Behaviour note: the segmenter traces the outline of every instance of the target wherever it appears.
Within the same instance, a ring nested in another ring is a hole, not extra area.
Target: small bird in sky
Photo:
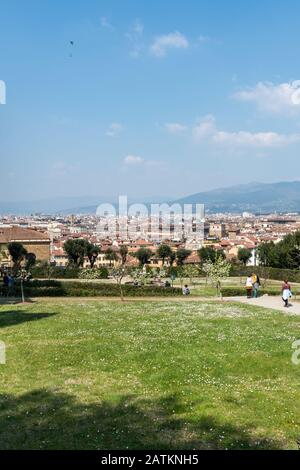
[[[74,45],[74,41],[72,40],[70,40],[71,51],[70,52],[69,57],[72,58],[73,56],[72,49]]]

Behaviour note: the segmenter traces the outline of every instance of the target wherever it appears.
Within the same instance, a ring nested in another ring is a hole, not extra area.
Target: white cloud
[[[103,28],[111,30],[111,31],[115,29],[114,28],[110,22],[107,17],[103,16],[100,19],[100,23]]]
[[[208,43],[206,42],[210,41],[210,37],[202,35],[199,35],[197,39],[199,43]]]
[[[300,141],[300,134],[289,134],[291,135],[280,134],[273,132],[264,132],[254,133],[242,131],[229,133],[231,132],[218,131],[214,136],[214,142],[228,144],[235,146],[241,146],[263,148],[270,148],[286,146]]]
[[[75,163],[70,164],[64,161],[57,161],[52,164],[51,170],[51,176],[58,177],[63,177],[68,176],[73,173],[78,171],[79,167],[78,163],[74,162]]]
[[[140,165],[140,164],[144,163],[144,159],[141,157],[133,155],[127,155],[124,159],[124,163],[127,165]]]
[[[139,35],[143,34],[144,30],[144,26],[142,22],[138,19],[136,19],[133,25],[132,30],[134,33]]]
[[[137,45],[134,45],[130,52],[130,56],[134,59],[135,59],[139,58],[142,52],[143,48],[143,46],[141,45],[135,44]]]
[[[197,123],[197,124],[193,129],[193,134],[196,140],[198,141],[202,140],[202,139],[214,134],[216,130],[215,122],[215,118],[211,115],[207,115]]]
[[[199,142],[205,140],[217,144],[229,145],[233,147],[270,148],[282,147],[299,142],[300,140],[300,134],[281,134],[274,132],[260,132],[254,133],[246,131],[230,132],[218,129],[216,125],[215,119],[212,115],[208,115],[198,122],[196,126],[193,129],[193,133],[195,140]]]
[[[144,30],[144,26],[142,22],[138,19],[136,19],[130,29],[125,35],[128,40],[131,44],[131,48],[130,55],[133,58],[137,58],[140,56],[144,46],[141,42]]]
[[[133,42],[138,40],[143,34],[144,30],[144,26],[142,22],[138,19],[136,19],[134,23],[132,25],[127,33],[125,34],[126,38]]]
[[[164,163],[162,161],[153,159],[147,160],[139,156],[133,155],[128,155],[124,158],[123,163],[127,166],[134,166],[154,168],[162,168],[164,167]]]
[[[115,122],[109,126],[109,127],[106,132],[106,135],[109,137],[114,137],[120,133],[124,128],[122,124]]]
[[[300,80],[284,83],[276,85],[271,82],[259,82],[255,87],[235,93],[234,97],[241,101],[248,101],[256,103],[260,110],[281,114],[294,114],[300,111]]]
[[[161,35],[156,37],[153,42],[150,46],[150,53],[157,57],[164,57],[168,49],[174,48],[179,49],[187,49],[189,46],[189,42],[187,38],[179,32],[170,33],[165,35]]]
[[[186,130],[187,130],[187,126],[184,125],[179,123],[173,122],[175,123],[166,123],[164,127],[165,127],[166,131],[171,134],[180,134]]]

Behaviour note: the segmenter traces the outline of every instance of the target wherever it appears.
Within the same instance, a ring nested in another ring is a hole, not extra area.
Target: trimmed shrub
[[[115,284],[88,283],[72,281],[68,282],[58,281],[32,281],[23,286],[26,297],[42,297],[46,296],[53,297],[59,296],[74,297],[91,297],[102,296],[106,297],[110,296],[119,298],[120,294],[119,286]],[[122,287],[125,296],[131,297],[154,296],[175,296],[182,295],[181,289],[177,288],[153,286],[148,286],[138,287],[130,285],[123,285]],[[20,296],[20,288],[16,286],[17,295]]]
[[[63,267],[55,266],[50,266],[44,263],[42,263],[33,267],[30,271],[33,277],[36,278],[45,279],[49,278],[56,279],[77,279],[79,275],[80,269],[74,266]]]
[[[36,279],[25,282],[24,283],[24,287],[36,288],[43,287],[60,287],[61,285],[61,281],[49,279],[41,280]],[[20,285],[20,281],[16,281],[17,286],[19,283]]]
[[[78,277],[78,278],[83,279],[88,279],[92,280],[99,279],[108,279],[109,273],[107,268],[105,267],[101,267],[97,268],[92,268],[94,269],[88,268],[80,270]]]
[[[225,297],[246,296],[246,288],[244,287],[240,287],[236,286],[238,287],[222,287],[221,292],[223,297]],[[262,289],[264,288],[259,289],[259,296],[261,296],[267,294],[271,296],[278,296],[282,293],[279,285],[278,288],[273,288],[275,287],[270,288]],[[293,289],[293,295],[298,295],[299,291]]]
[[[287,279],[291,282],[300,282],[300,270],[294,270],[274,268],[269,267],[257,266],[256,267],[250,266],[242,266],[232,265],[232,269],[230,275],[235,277],[239,276],[243,276],[245,277],[252,274],[254,271],[262,279],[266,277],[269,279],[283,281]]]

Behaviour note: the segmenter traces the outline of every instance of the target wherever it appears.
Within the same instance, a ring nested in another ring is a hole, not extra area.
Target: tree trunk
[[[122,279],[119,283],[120,295],[122,303],[123,301],[124,303],[124,295],[122,285]]]

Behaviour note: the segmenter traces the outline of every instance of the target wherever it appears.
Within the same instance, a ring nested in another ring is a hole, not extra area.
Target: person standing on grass
[[[3,284],[5,288],[7,288],[9,283],[9,277],[7,273],[5,272],[3,276]]]
[[[8,279],[8,287],[7,296],[11,296],[13,294],[14,288],[14,278],[12,274],[9,274]]]
[[[282,288],[282,298],[284,302],[284,307],[289,307],[289,299],[290,299],[292,295],[291,290],[291,286],[288,281],[289,280],[285,280],[283,283]]]
[[[7,295],[8,291],[9,281],[9,277],[7,273],[8,272],[4,272],[3,279],[3,295]]]
[[[253,285],[252,296],[253,298],[257,298],[258,296],[260,284],[259,276],[255,274],[253,274],[252,277],[252,287]]]
[[[252,277],[250,276],[248,276],[246,282],[246,286],[247,298],[251,298],[252,294],[253,285],[252,282]]]

